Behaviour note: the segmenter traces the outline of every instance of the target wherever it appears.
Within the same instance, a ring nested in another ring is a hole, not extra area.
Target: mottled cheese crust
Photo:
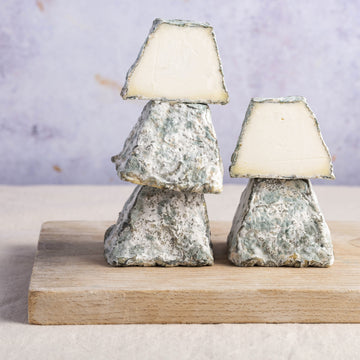
[[[180,191],[204,193],[218,193],[222,191],[223,185],[223,167],[217,142],[215,131],[212,124],[210,111],[207,104],[188,104],[150,101],[145,107],[137,123],[130,134],[121,153],[111,158],[116,165],[118,175],[123,180],[139,184]]]
[[[210,239],[210,230],[204,194],[187,193],[167,190],[162,190],[146,186],[138,186],[128,200],[119,216],[117,223],[113,225],[106,231],[104,241],[104,255],[109,265],[118,266],[200,266],[213,265],[213,257]]]
[[[321,212],[314,192],[311,186],[310,180],[297,179],[293,180],[273,179],[250,179],[248,184],[241,197],[240,203],[234,217],[232,227],[228,237],[228,252],[229,260],[238,266],[282,266],[305,267],[309,266],[322,267],[328,267],[333,263],[334,259],[332,243],[329,229]]]

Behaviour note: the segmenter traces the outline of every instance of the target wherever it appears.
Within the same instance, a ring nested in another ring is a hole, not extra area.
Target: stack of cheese
[[[257,98],[252,99],[248,108],[237,145],[232,157],[230,172],[231,177],[247,177],[251,179],[242,195],[228,238],[229,259],[237,266],[293,266],[297,267],[310,266],[326,267],[331,265],[334,259],[330,232],[319,207],[309,179],[314,178],[334,179],[331,157],[321,135],[317,120],[303,97],[286,97],[277,99]]]
[[[165,21],[156,19],[135,63],[128,72],[125,85],[121,94],[124,99],[149,99],[139,119],[126,141],[122,152],[112,158],[120,178],[138,185],[126,203],[116,223],[105,232],[104,256],[111,266],[156,266],[197,266],[214,264],[210,240],[210,230],[205,201],[203,193],[218,193],[222,191],[223,167],[208,104],[224,104],[228,102],[228,94],[225,87],[221,64],[213,30],[210,25],[177,20]]]

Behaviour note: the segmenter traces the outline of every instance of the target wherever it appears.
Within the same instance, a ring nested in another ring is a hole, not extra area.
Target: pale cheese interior
[[[331,159],[322,139],[314,118],[304,103],[300,102],[292,103],[255,103],[243,133],[241,144],[236,163],[231,167],[232,176],[289,177],[308,178],[326,176],[331,176]]]
[[[164,23],[151,35],[141,58],[134,71],[128,80],[128,97],[161,98],[172,100],[188,99],[194,102],[202,100],[208,100],[212,102],[227,102],[227,94],[224,88],[222,74],[220,70],[220,64],[216,50],[216,44],[211,33],[211,28],[206,28],[199,26],[177,26]]]

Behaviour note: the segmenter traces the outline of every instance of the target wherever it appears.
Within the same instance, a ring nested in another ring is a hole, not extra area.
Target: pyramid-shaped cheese
[[[210,230],[204,195],[188,192],[182,192],[167,190],[161,190],[153,187],[143,186],[137,186],[119,215],[118,221],[106,231],[104,239],[104,254],[107,261],[112,266],[201,266],[213,264],[213,257],[210,239]]]
[[[297,178],[334,178],[333,169],[330,154],[323,140],[316,118],[303,97],[287,97],[270,99],[256,98],[252,99],[248,108],[237,145],[232,157],[230,172],[231,177],[268,178],[282,178],[286,179]]]
[[[196,23],[179,20],[171,20],[167,21],[156,19],[144,44],[135,62],[127,73],[126,82],[122,90],[121,94],[124,99],[146,99],[198,103],[219,103],[224,104],[228,102],[228,94],[225,87],[221,63],[212,26],[206,23]]]
[[[209,106],[205,104],[191,104],[150,101],[145,107],[138,121],[126,141],[121,153],[111,158],[116,165],[117,173],[122,180],[128,181],[138,184],[151,186],[163,189],[202,193],[218,193],[222,191],[223,181],[223,168],[214,128],[212,124]]]
[[[229,258],[236,266],[284,266],[305,267],[309,266],[326,267],[331,266],[334,260],[333,249],[329,229],[321,212],[316,197],[309,180],[301,179],[288,180],[282,179],[257,179],[250,180],[241,197],[240,203],[236,212],[228,239],[228,250]]]

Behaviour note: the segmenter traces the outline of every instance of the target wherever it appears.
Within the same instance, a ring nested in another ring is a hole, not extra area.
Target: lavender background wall
[[[211,105],[214,123],[225,167],[227,169],[250,97],[274,97],[299,94],[306,96],[319,121],[326,142],[334,158],[336,182],[321,181],[321,183],[360,185],[360,1],[336,0],[299,1],[289,0],[265,1],[257,0],[229,1],[208,0],[136,1],[132,0],[116,1],[58,1],[54,0],[20,1],[16,0],[0,2],[0,183],[11,184],[66,183],[119,184],[110,156],[119,152],[126,137],[135,123],[145,103],[141,101],[123,101],[119,94],[127,70],[134,60],[155,17],[179,18],[210,22],[214,26],[231,101],[227,106]],[[225,182],[238,181],[229,179],[226,171]]]

